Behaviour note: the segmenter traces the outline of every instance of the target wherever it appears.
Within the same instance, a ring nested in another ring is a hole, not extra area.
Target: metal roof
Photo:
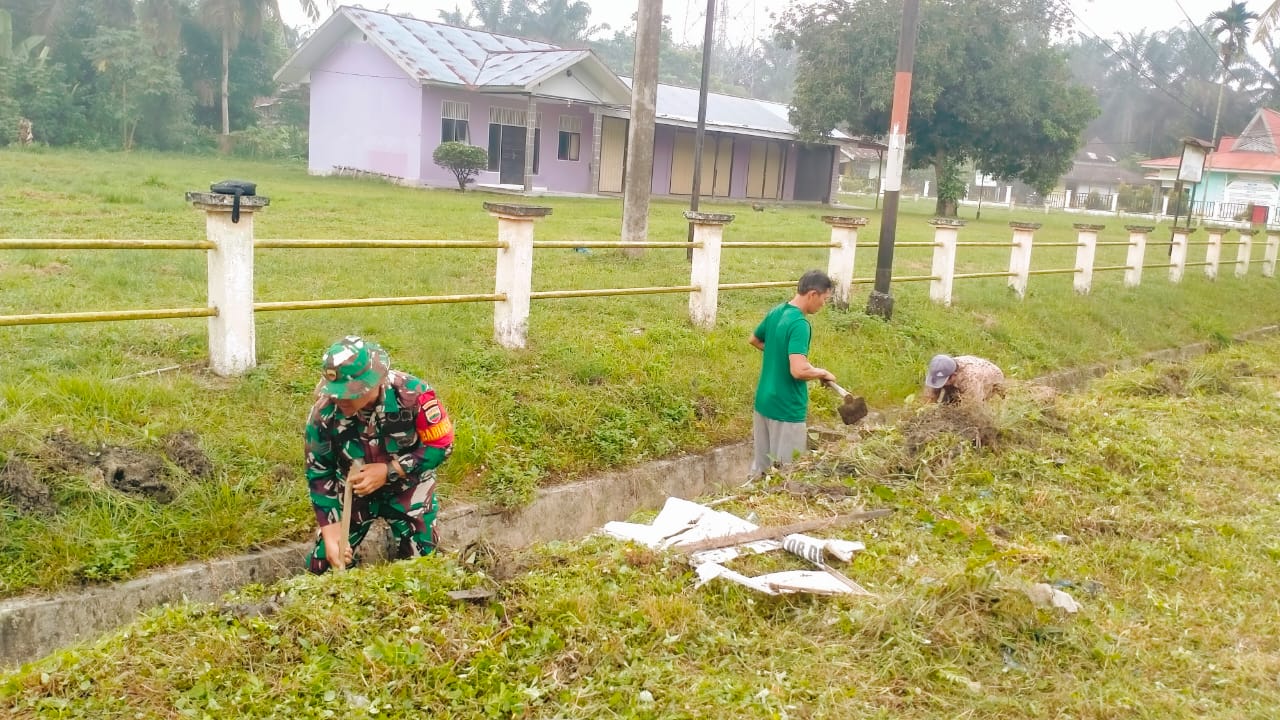
[[[793,137],[800,133],[789,121],[789,107],[785,104],[751,98],[708,92],[706,125],[727,130],[746,130]],[[697,122],[699,91],[696,89],[658,83],[656,105],[657,118],[693,125]],[[832,138],[846,141],[850,137],[839,131],[832,131]],[[633,79],[625,77],[621,80],[630,88]]]
[[[413,77],[421,81],[431,81],[465,85],[476,85],[481,72],[493,53],[522,53],[553,50],[563,63],[565,52],[550,44],[367,10],[343,6],[338,12],[344,15],[357,27],[372,37]],[[502,85],[516,84],[499,73],[490,73]],[[507,66],[513,70],[520,70],[518,66]],[[504,59],[513,60],[509,54]]]
[[[479,86],[523,86],[589,55],[587,50],[541,50],[491,54],[479,69],[472,84]]]

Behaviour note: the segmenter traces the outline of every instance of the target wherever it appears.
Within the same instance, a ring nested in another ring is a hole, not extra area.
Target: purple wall
[[[592,117],[587,106],[580,104],[538,102],[537,109],[542,114],[538,172],[534,178],[534,185],[555,191],[587,193],[595,191],[590,186],[592,154]],[[441,116],[443,101],[450,100],[468,103],[469,144],[488,149],[490,107],[504,107],[522,111],[527,110],[527,99],[519,96],[498,96],[439,87],[425,87],[422,93],[421,115],[422,123],[421,180],[426,185],[451,187],[456,186],[456,180],[449,171],[434,164],[432,155],[441,140]],[[579,160],[557,160],[560,117],[564,114],[580,117],[582,134]],[[478,175],[476,183],[499,183],[499,173],[485,171]]]
[[[339,45],[311,71],[311,93],[309,171],[328,174],[336,166],[349,166],[416,181],[420,172],[421,89],[380,50],[368,43],[353,39]]]

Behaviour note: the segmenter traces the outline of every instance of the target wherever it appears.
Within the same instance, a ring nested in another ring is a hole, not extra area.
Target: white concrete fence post
[[[932,268],[932,279],[930,285],[930,300],[947,306],[951,304],[958,234],[959,229],[965,225],[964,221],[950,218],[934,218],[928,221],[935,229],[935,244]]]
[[[1126,264],[1127,268],[1124,275],[1124,287],[1133,288],[1140,284],[1142,275],[1148,234],[1154,230],[1154,226],[1127,225],[1126,230],[1130,232],[1129,246],[1127,251]]]
[[[1186,227],[1174,227],[1172,231],[1171,245],[1169,258],[1170,262],[1169,279],[1170,283],[1180,283],[1183,278],[1187,261],[1189,236],[1196,232],[1196,228]]]
[[[485,202],[482,207],[492,216],[498,218],[498,240],[505,246],[498,248],[495,273],[495,293],[505,297],[494,304],[494,341],[508,349],[526,348],[532,283],[534,221],[553,212],[547,207]]]
[[[1280,255],[1280,230],[1268,230],[1267,235],[1266,247],[1262,272],[1265,277],[1274,277],[1278,255]]]
[[[1169,199],[1168,195],[1163,195],[1161,202],[1161,207],[1160,216],[1168,216],[1168,211]]]
[[[1240,237],[1237,254],[1235,272],[1236,278],[1242,278],[1247,275],[1252,259],[1252,249],[1253,237],[1257,231],[1254,229],[1243,229],[1239,231]]]
[[[828,274],[833,283],[832,301],[837,308],[848,309],[852,295],[852,288],[855,269],[855,255],[858,230],[868,224],[868,219],[864,217],[822,216],[822,221],[831,227],[831,241],[835,246],[831,248],[829,257]]]
[[[1073,191],[1067,189],[1064,194],[1064,210],[1068,210],[1072,209]]]
[[[1013,185],[1006,186],[1005,201],[1005,205],[1010,209],[1014,208],[1013,193]]]
[[[1078,232],[1078,244],[1076,257],[1074,281],[1074,289],[1079,294],[1086,294],[1090,292],[1095,263],[1098,233],[1104,229],[1103,225],[1077,223],[1072,225]]]
[[[695,289],[690,293],[689,304],[690,319],[695,326],[705,330],[713,329],[716,321],[720,268],[721,246],[724,226],[733,221],[735,215],[727,214],[684,211],[684,216],[693,224],[694,232],[693,236],[694,244],[691,266],[691,284]]]
[[[1113,192],[1111,196],[1110,207],[1110,211],[1113,213],[1118,213],[1118,206],[1119,192]]]
[[[1205,257],[1204,275],[1211,280],[1217,280],[1220,263],[1223,235],[1227,232],[1227,228],[1215,226],[1205,226],[1208,236]]]
[[[1015,221],[1008,224],[1013,230],[1012,247],[1010,257],[1008,286],[1014,290],[1019,299],[1024,299],[1027,290],[1031,259],[1034,232],[1042,226],[1040,223],[1020,222]]]
[[[187,192],[186,199],[196,208],[206,213],[206,237],[215,246],[207,252],[208,305],[218,312],[208,320],[210,367],[215,374],[225,377],[241,376],[256,367],[256,338],[254,316],[254,213],[269,204],[269,198],[258,196],[238,196],[200,192]]]

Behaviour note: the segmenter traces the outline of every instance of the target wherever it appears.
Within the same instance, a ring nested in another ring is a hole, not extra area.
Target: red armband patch
[[[425,444],[435,447],[445,447],[453,443],[454,435],[454,429],[452,423],[443,407],[433,391],[422,395],[420,409],[416,419],[416,427],[420,440]]]

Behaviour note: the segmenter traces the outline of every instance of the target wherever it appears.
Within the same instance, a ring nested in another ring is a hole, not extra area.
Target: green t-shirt
[[[790,372],[790,354],[808,355],[812,332],[810,324],[800,309],[789,303],[784,303],[770,311],[754,331],[755,337],[764,342],[763,361],[754,404],[755,410],[766,418],[784,422],[805,422],[809,397],[807,383],[793,378]]]

